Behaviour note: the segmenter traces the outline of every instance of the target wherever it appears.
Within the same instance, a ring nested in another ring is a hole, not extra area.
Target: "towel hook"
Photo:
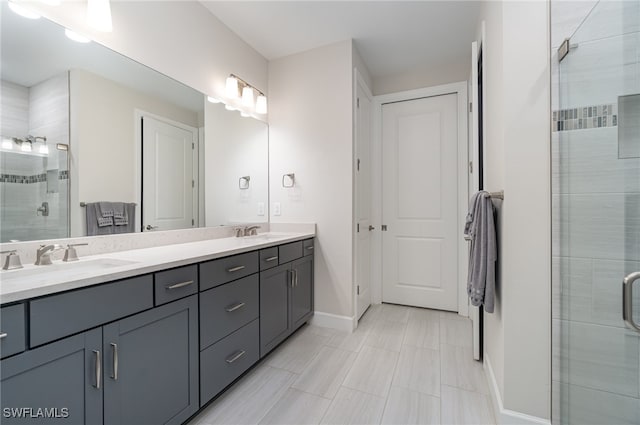
[[[239,178],[239,188],[240,190],[244,190],[249,189],[250,183],[250,176],[243,176]]]
[[[286,188],[290,188],[294,187],[295,183],[295,174],[293,173],[287,173],[289,174],[284,174],[282,177],[282,187]],[[288,185],[286,182],[287,177],[288,178],[290,182]]]

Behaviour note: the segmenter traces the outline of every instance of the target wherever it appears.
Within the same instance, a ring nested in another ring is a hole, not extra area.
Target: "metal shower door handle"
[[[633,314],[633,285],[636,280],[640,279],[640,271],[629,274],[623,280],[622,290],[623,294],[623,319],[627,326],[639,332],[640,332],[640,325],[634,321]]]

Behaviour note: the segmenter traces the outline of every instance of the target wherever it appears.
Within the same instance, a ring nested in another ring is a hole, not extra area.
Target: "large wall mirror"
[[[1,20],[1,89],[0,132],[2,139],[0,154],[0,242],[48,239],[89,235],[162,230],[268,221],[268,128],[266,123],[225,109],[223,105],[209,103],[203,94],[95,42],[84,43],[72,40],[62,27],[45,19],[31,20],[15,15],[2,1]],[[120,220],[106,220],[114,210]]]

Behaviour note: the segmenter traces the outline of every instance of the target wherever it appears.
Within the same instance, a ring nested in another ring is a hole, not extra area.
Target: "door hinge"
[[[569,38],[565,39],[557,50],[558,61],[561,62],[567,56],[569,52],[571,47],[570,42]]]
[[[360,230],[360,225],[361,224],[357,223],[357,231],[359,234]]]
[[[192,226],[196,225],[195,224],[195,220],[192,218],[191,222],[192,220]]]
[[[357,287],[357,295],[360,295],[360,288],[358,284]]]
[[[469,104],[469,112],[473,112],[473,107],[472,109],[473,104],[471,101]]]
[[[471,160],[469,163],[469,173],[471,173],[472,175],[473,171],[473,163]]]
[[[381,231],[387,231],[387,225],[383,224],[382,226],[381,224]]]
[[[359,158],[357,160],[357,171],[361,170],[360,169],[360,162],[361,162]]]
[[[361,107],[360,106],[360,100],[361,99],[357,98],[357,108]]]
[[[195,180],[192,179],[192,188],[195,188]]]
[[[195,144],[196,143],[192,142],[192,150],[196,149],[195,148]]]

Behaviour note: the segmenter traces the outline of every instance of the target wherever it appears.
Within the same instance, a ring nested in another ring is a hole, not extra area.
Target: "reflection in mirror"
[[[218,107],[207,102],[201,93],[94,42],[78,43],[66,37],[63,28],[45,19],[28,20],[11,13],[4,1],[1,6],[2,82],[0,185],[0,242],[82,236],[86,235],[161,230],[230,224],[242,221],[267,222],[268,190],[268,131],[267,124],[222,108],[211,115],[209,109]],[[125,228],[109,224],[102,226],[92,216],[101,217],[100,202],[114,202],[116,210],[129,205]],[[251,175],[247,188],[238,193],[238,177]],[[233,175],[235,192],[225,181]],[[87,219],[89,207],[94,214]]]

